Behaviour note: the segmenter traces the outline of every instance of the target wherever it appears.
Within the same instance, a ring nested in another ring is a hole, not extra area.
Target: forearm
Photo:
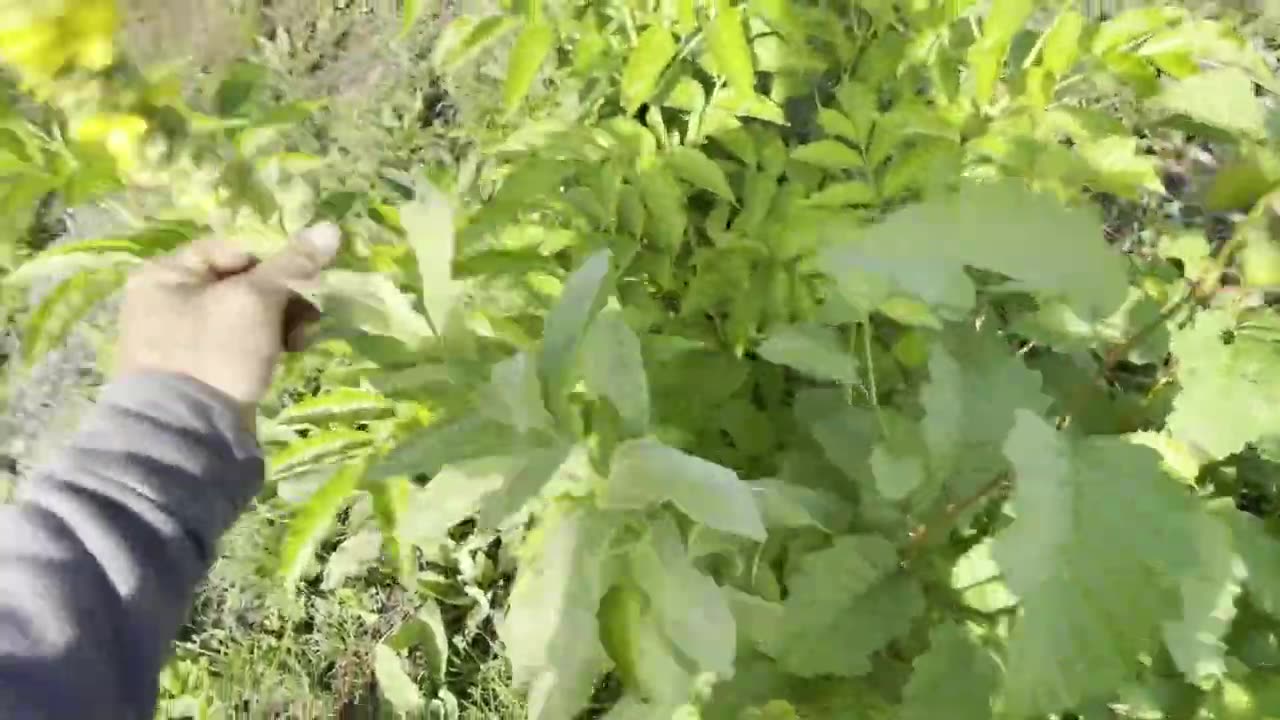
[[[16,503],[0,511],[0,718],[149,718],[153,712],[158,671],[187,614],[195,588],[213,560],[215,543],[261,487],[264,463],[234,403],[208,386],[175,375],[141,374],[110,385],[60,458],[22,487]]]

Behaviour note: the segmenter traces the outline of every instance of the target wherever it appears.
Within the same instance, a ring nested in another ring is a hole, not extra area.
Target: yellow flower
[[[72,4],[61,0],[0,0],[0,60],[14,67],[28,86],[38,87],[52,80],[59,72],[75,67],[91,70],[100,70],[110,65],[114,58],[114,35],[119,25],[119,16],[114,0],[79,0]]]

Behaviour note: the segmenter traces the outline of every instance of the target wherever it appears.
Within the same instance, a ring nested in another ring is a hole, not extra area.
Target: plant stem
[[[1006,487],[1010,478],[1008,473],[1001,473],[968,497],[945,506],[934,519],[920,525],[911,532],[906,547],[908,558],[918,552],[929,538],[949,529],[962,514],[984,500],[989,498],[993,493]]]

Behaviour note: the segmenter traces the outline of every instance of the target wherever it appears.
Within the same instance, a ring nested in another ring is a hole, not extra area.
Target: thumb
[[[315,279],[336,257],[340,248],[341,236],[339,228],[331,223],[323,223],[308,228],[297,234],[283,251],[264,261],[248,273],[250,279],[267,285],[286,288]]]

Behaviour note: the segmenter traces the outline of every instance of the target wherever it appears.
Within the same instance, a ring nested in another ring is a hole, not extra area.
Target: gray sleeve
[[[210,386],[176,375],[155,373],[130,376],[108,386],[60,457],[22,486],[15,504],[0,508],[0,719],[150,719],[154,713],[158,674],[187,615],[195,589],[214,559],[215,544],[260,489],[265,471],[256,439],[245,429],[231,400]]]

